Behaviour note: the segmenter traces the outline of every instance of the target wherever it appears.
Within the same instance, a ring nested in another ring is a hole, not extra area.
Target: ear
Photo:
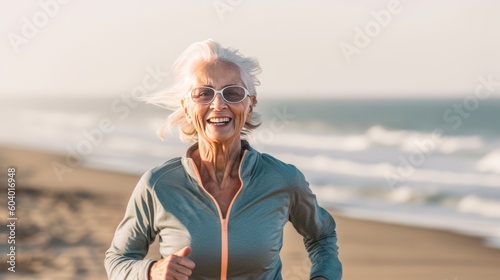
[[[192,121],[191,116],[190,116],[186,102],[186,100],[185,99],[181,99],[181,105],[184,111],[185,116],[187,121],[189,122],[187,123],[191,123]]]
[[[256,96],[250,96],[250,102],[248,111],[247,116],[247,121],[250,120],[251,117],[253,112],[253,108],[255,105],[257,101],[256,98]]]

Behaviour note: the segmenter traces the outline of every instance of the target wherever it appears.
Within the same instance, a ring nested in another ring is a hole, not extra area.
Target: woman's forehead
[[[241,84],[242,82],[239,68],[235,64],[230,62],[220,61],[205,63],[200,63],[195,69],[194,74],[195,78],[195,82],[199,85],[209,85],[216,86],[232,84]]]

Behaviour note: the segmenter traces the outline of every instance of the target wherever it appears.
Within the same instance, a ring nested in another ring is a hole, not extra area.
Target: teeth
[[[230,118],[226,118],[228,117],[224,118],[213,118],[209,119],[209,122],[214,123],[226,123],[230,121]]]

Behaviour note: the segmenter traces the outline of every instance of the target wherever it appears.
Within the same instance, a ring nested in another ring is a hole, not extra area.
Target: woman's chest
[[[231,206],[231,202],[235,199],[237,194],[241,187],[241,180],[234,178],[230,178],[219,183],[212,181],[204,182],[203,187],[214,201],[220,210],[224,219],[226,217],[230,206]]]
[[[227,256],[227,264],[232,273],[245,274],[279,262],[279,253],[282,243],[284,225],[288,222],[290,201],[288,192],[247,186],[234,196],[234,200],[225,218],[221,217],[216,209],[214,201],[207,196],[193,196],[189,199],[182,201],[178,198],[170,204],[162,218],[158,217],[160,232],[162,255],[166,255],[175,250],[180,241],[179,237],[192,247],[190,258],[197,261],[197,272],[203,271],[209,274],[220,272],[221,260],[223,255]],[[181,227],[169,223],[174,217],[178,217]]]

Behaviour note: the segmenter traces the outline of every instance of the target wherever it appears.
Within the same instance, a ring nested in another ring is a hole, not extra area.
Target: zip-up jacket
[[[109,279],[132,279],[149,280],[148,271],[154,260],[144,259],[150,246],[158,235],[161,255],[165,257],[176,252],[186,246],[191,246],[193,252],[188,256],[196,265],[190,279],[263,279],[267,280],[280,279],[282,266],[279,253],[282,246],[284,225],[289,221],[302,236],[312,264],[310,278],[322,276],[330,280],[342,279],[342,267],[338,257],[338,252],[335,222],[329,213],[319,206],[302,173],[292,165],[286,164],[267,154],[260,153],[250,147],[246,141],[241,141],[244,152],[239,169],[239,174],[242,185],[232,200],[224,219],[216,201],[203,186],[195,163],[189,156],[193,150],[198,148],[196,144],[189,148],[185,156],[173,159],[145,173],[137,185],[130,199],[123,219],[116,230],[111,246],[106,253],[105,266]]]

